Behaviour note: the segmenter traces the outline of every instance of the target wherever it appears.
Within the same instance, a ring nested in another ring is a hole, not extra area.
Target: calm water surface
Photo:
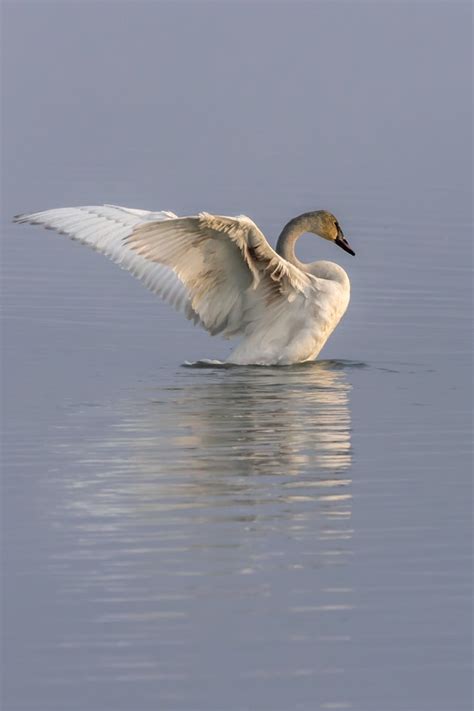
[[[3,691],[5,711],[309,711],[328,708],[361,711],[468,711],[471,707],[471,342],[471,226],[468,148],[470,121],[460,66],[466,6],[455,4],[311,4],[274,6],[274,38],[265,33],[268,4],[231,5],[220,16],[216,5],[187,4],[186,57],[173,51],[185,5],[121,4],[120,18],[100,4],[9,7],[7,96],[17,97],[7,113],[9,181],[3,237],[4,326]],[[9,214],[59,205],[111,202],[189,213],[199,209],[251,214],[273,242],[285,220],[303,210],[325,207],[336,212],[357,255],[354,259],[320,240],[302,239],[301,258],[337,260],[350,274],[353,292],[350,310],[316,363],[284,368],[183,367],[183,361],[225,357],[231,346],[197,331],[104,258],[53,234],[7,224]],[[233,120],[219,104],[216,120],[207,110],[223,75],[231,78],[237,96]],[[352,65],[359,95],[380,100],[345,105],[347,63]],[[338,57],[332,69],[335,84],[326,84],[333,23],[339,23]],[[298,53],[291,53],[283,41],[294,22],[304,36]],[[281,96],[307,99],[307,111],[291,118]],[[304,91],[309,82],[330,99],[323,105]],[[125,61],[119,49],[132,36],[137,50]],[[314,48],[311,29],[320,23],[328,29]],[[439,105],[439,81],[456,100]],[[220,54],[219,28],[235,51]],[[376,90],[395,76],[391,95]],[[173,76],[168,84],[159,68],[164,61]],[[250,127],[247,106],[252,105],[258,126]],[[191,95],[192,119],[180,110]],[[91,115],[77,110],[86,97]],[[88,36],[88,56],[77,37]],[[111,55],[121,71],[108,72]],[[43,107],[32,124],[32,105]],[[95,92],[106,76],[108,92]],[[434,36],[425,37],[427,14]],[[238,48],[245,29],[247,51]],[[250,41],[263,36],[263,49]]]

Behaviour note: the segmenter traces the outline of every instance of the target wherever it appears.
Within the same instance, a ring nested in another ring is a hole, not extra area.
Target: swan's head
[[[344,235],[336,217],[331,213],[325,210],[316,211],[307,214],[308,224],[308,231],[309,231],[329,241],[333,242],[353,256],[355,256],[355,253],[350,246]]]

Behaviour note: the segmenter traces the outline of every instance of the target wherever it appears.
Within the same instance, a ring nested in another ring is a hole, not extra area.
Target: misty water
[[[468,711],[472,706],[471,599],[471,211],[469,57],[469,5],[461,3],[42,3],[5,4],[3,302],[3,708],[7,711],[307,711],[322,709],[365,711]],[[349,310],[316,363],[283,368],[183,367],[184,361],[226,357],[232,345],[199,331],[102,256],[41,228],[10,225],[12,214],[52,207],[106,202],[193,215],[197,210],[251,215],[273,244],[284,222],[304,210],[324,208],[336,213],[357,257],[307,235],[298,249],[302,260],[333,259],[347,270],[353,286]]]

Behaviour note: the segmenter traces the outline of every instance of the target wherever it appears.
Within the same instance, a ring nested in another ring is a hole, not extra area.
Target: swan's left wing
[[[138,225],[124,241],[127,247],[146,260],[170,267],[187,289],[192,307],[208,331],[229,336],[241,333],[253,322],[261,319],[262,313],[276,313],[280,307],[292,302],[299,296],[304,297],[314,285],[312,277],[285,260],[272,249],[262,233],[252,220],[245,216],[229,217],[200,213],[200,215]]]

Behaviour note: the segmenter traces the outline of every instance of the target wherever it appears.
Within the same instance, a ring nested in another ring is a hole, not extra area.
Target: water
[[[3,565],[3,708],[7,711],[208,711],[350,709],[357,711],[466,711],[471,708],[471,361],[470,114],[468,81],[468,6],[461,3],[273,4],[268,31],[269,4],[133,3],[66,4],[6,5],[5,156],[3,255],[4,330]],[[193,328],[114,265],[81,246],[38,229],[9,225],[9,214],[53,206],[109,202],[189,213],[199,209],[250,214],[272,240],[286,220],[305,209],[333,209],[358,256],[353,258],[318,239],[302,238],[302,259],[330,258],[345,266],[352,280],[352,305],[316,363],[284,368],[183,367],[184,361],[225,357],[232,347]]]

